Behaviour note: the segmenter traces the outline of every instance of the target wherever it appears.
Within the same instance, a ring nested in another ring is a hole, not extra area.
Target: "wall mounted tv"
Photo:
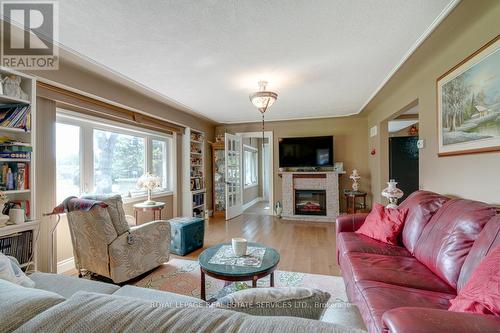
[[[291,168],[312,167],[316,168],[327,167],[332,167],[334,164],[334,151],[333,146],[334,140],[333,136],[323,136],[319,137],[308,137],[286,138],[279,138],[279,168]]]

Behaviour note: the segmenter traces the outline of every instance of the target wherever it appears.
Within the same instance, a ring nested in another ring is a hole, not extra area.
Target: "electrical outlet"
[[[421,139],[417,141],[417,148],[419,149],[423,149],[425,145],[425,141],[422,139]]]

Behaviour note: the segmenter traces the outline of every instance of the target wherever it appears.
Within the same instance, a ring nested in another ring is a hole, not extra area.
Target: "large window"
[[[138,178],[144,173],[145,167],[145,139],[141,137],[122,134],[110,131],[99,130],[95,129],[93,132],[94,186],[94,191],[98,193],[132,193],[137,190],[136,185]]]
[[[250,146],[244,145],[244,157],[243,155],[244,161],[244,183],[245,187],[250,187],[258,185],[258,150]]]
[[[81,183],[81,176],[80,141],[80,127],[61,123],[58,123],[56,127],[58,141],[56,139],[56,153],[57,159],[56,161],[57,201],[60,202],[69,196],[76,196],[80,195]]]
[[[164,192],[171,191],[172,177],[170,170],[173,162],[172,147],[172,137],[142,130],[111,125],[104,125],[92,119],[76,117],[62,110],[57,117],[56,137],[57,147],[57,188],[58,202],[69,196],[88,193],[105,194],[120,194],[125,198],[131,198],[145,195],[144,191],[136,187],[137,179],[146,172],[150,172],[162,178],[162,186],[155,192]]]

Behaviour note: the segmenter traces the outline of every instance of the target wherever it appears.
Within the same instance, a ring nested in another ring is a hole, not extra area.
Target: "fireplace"
[[[326,190],[301,190],[295,189],[295,215],[310,215],[325,216],[327,215],[326,202]]]

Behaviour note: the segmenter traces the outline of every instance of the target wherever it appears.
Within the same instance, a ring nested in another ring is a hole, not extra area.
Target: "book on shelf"
[[[32,258],[33,248],[33,232],[30,230],[22,232],[16,233],[9,236],[0,239],[0,252],[15,257],[21,265],[28,264]]]
[[[4,191],[21,190],[26,190],[30,189],[30,164],[22,162],[4,162],[0,168],[0,190]]]
[[[195,207],[200,206],[204,204],[204,194],[202,193],[198,193],[200,194],[194,194],[193,197],[193,206]]]
[[[2,104],[0,107],[0,127],[4,127],[24,129],[26,131],[31,131],[31,106],[28,104]]]
[[[29,152],[4,152],[0,151],[0,158],[11,159],[30,159],[31,157],[31,153]],[[1,147],[0,149],[1,151]]]
[[[201,178],[194,178],[192,179],[191,180],[191,190],[194,191],[203,189],[203,179]]]

